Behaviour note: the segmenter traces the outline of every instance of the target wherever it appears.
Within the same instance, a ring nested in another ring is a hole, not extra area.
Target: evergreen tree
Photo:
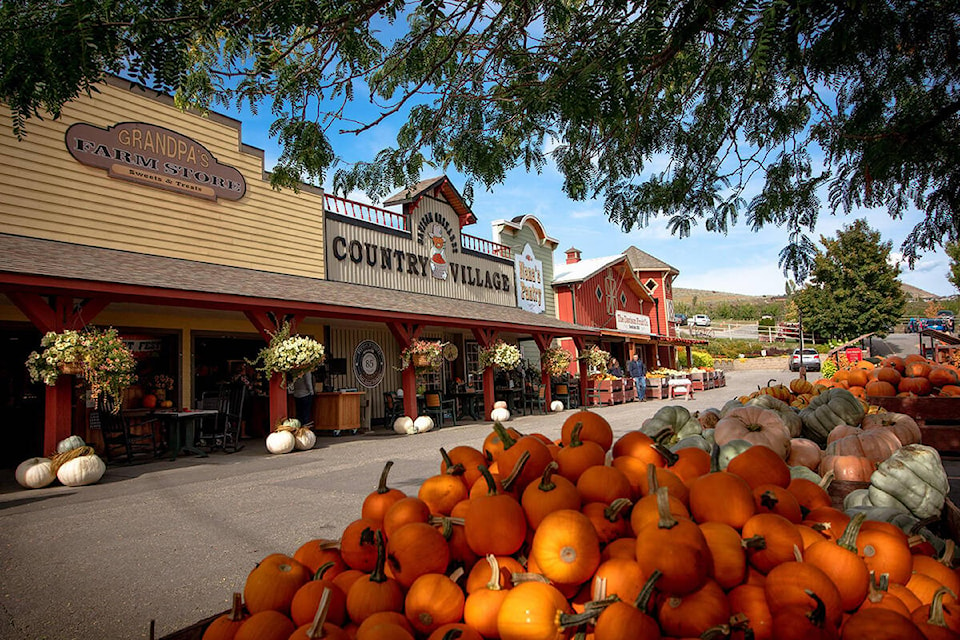
[[[859,219],[836,233],[836,238],[821,237],[823,251],[818,250],[815,256],[810,282],[796,294],[795,301],[802,314],[805,331],[810,331],[821,337],[849,340],[870,332],[884,334],[900,318],[906,303],[899,278],[900,266],[890,264],[891,242],[882,243],[879,232],[870,229],[865,220]]]

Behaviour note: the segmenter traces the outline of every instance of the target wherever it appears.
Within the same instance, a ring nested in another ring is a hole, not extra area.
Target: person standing
[[[639,354],[635,352],[628,364],[628,375],[634,379],[636,393],[639,401],[645,402],[646,379],[646,370],[645,363],[639,359]]]
[[[295,402],[297,417],[302,426],[313,422],[313,409],[315,390],[312,372],[307,371],[297,378],[290,386],[288,390],[292,392]]]

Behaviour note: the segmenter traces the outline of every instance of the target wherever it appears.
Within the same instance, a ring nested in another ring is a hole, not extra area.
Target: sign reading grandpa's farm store
[[[73,124],[66,132],[66,146],[73,157],[83,164],[108,170],[108,176],[210,200],[221,198],[237,200],[243,197],[246,187],[242,174],[232,166],[222,164],[201,144],[188,137],[156,125],[136,122],[124,122],[103,129],[86,123]]]

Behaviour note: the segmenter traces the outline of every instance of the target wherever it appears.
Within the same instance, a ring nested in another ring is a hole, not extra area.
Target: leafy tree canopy
[[[724,233],[741,218],[754,229],[776,224],[789,233],[780,264],[803,282],[816,248],[806,235],[814,229],[826,193],[830,211],[847,213],[859,207],[883,207],[894,218],[915,207],[925,214],[901,247],[908,260],[960,235],[960,90],[960,4],[953,0],[908,1],[730,0],[514,0],[500,4],[469,0],[307,0],[264,2],[257,0],[7,0],[0,4],[0,99],[10,105],[18,135],[41,109],[57,116],[64,103],[91,89],[107,70],[176,93],[181,102],[205,108],[217,103],[270,108],[282,153],[272,177],[276,186],[295,186],[299,180],[322,180],[331,169],[337,191],[363,190],[376,200],[426,173],[453,168],[467,176],[466,197],[475,183],[490,188],[516,166],[538,172],[551,161],[564,177],[564,192],[573,199],[602,198],[609,219],[627,231],[662,215],[674,234],[689,235],[701,222],[708,231]],[[339,164],[329,136],[333,130],[361,133],[394,116],[405,119],[394,144],[367,162]],[[361,98],[374,104],[375,116],[358,122],[350,103]]]
[[[796,294],[795,301],[802,314],[804,330],[813,332],[818,336],[848,340],[870,332],[884,333],[897,323],[903,312],[906,302],[899,278],[900,268],[889,263],[891,243],[883,243],[879,233],[869,228],[865,220],[859,219],[837,232],[835,238],[820,237],[824,250],[816,252],[810,283]]]
[[[947,278],[956,289],[960,290],[960,241],[953,241],[945,244],[945,251],[950,259],[949,270]]]

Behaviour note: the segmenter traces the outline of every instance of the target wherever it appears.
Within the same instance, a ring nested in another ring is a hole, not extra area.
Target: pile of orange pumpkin
[[[683,447],[670,451],[638,429],[615,440],[610,424],[598,413],[582,410],[569,414],[557,443],[540,434],[523,434],[498,424],[479,447],[463,445],[441,453],[436,474],[424,481],[415,497],[388,486],[390,462],[340,539],[307,541],[291,555],[270,554],[252,570],[232,611],[210,624],[204,640],[279,640],[312,638],[370,640],[478,640],[497,637],[506,640],[705,638],[898,640],[960,638],[960,575],[948,565],[954,549],[947,543],[943,562],[933,556],[933,547],[914,538],[893,523],[851,516],[833,506],[829,492],[812,480],[793,476],[782,454],[760,443],[745,447],[720,469],[720,448]]]
[[[878,365],[865,359],[842,366],[829,378],[822,378],[816,383],[829,387],[836,386],[847,389],[857,397],[929,396],[956,397],[960,396],[960,369],[952,363],[938,363],[917,354],[911,354],[904,357],[896,356],[885,357]]]

